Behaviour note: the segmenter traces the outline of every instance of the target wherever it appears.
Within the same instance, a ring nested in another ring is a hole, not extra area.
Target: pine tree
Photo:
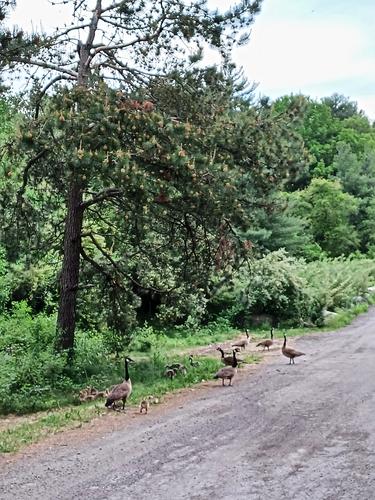
[[[72,23],[48,36],[34,35],[35,49],[28,52],[12,51],[7,59],[13,68],[23,66],[41,69],[34,77],[37,85],[35,120],[39,120],[40,114],[46,111],[52,118],[45,121],[45,129],[28,130],[22,138],[34,146],[35,156],[28,161],[24,174],[24,190],[31,170],[40,168],[41,178],[46,179],[45,161],[48,157],[51,173],[46,176],[50,182],[54,171],[60,173],[52,180],[65,198],[66,208],[62,268],[60,278],[60,296],[58,312],[58,346],[62,349],[73,349],[77,296],[80,280],[80,264],[82,256],[82,234],[86,210],[109,200],[114,203],[124,195],[124,191],[115,186],[109,172],[115,162],[125,171],[132,168],[132,177],[142,186],[143,172],[130,159],[127,151],[134,151],[144,138],[132,136],[131,131],[138,128],[130,122],[148,122],[150,151],[160,154],[151,133],[163,117],[153,115],[154,104],[146,99],[133,99],[132,94],[142,86],[147,87],[149,80],[157,75],[167,75],[198,59],[205,43],[219,50],[224,58],[228,58],[233,45],[245,42],[248,29],[260,7],[260,0],[243,0],[225,12],[211,11],[204,0],[195,1],[187,4],[181,0],[124,1],[86,0],[66,0],[73,8]],[[205,159],[200,162],[185,154],[184,148],[177,149],[177,140],[169,152],[163,151],[180,170],[185,167],[192,177],[197,164],[202,170]],[[94,192],[90,174],[93,157],[101,163],[103,170],[108,169],[107,186],[99,191]],[[188,206],[198,206],[202,197],[202,192],[190,189]],[[48,109],[50,101],[44,97],[57,84],[64,86]],[[190,135],[183,125],[165,124],[182,138]],[[64,144],[54,136],[54,128],[63,130]],[[110,84],[121,90],[115,97],[106,91]],[[204,130],[196,130],[193,142],[199,141],[205,134]],[[194,220],[187,220],[187,226],[193,231],[195,224]],[[43,133],[46,138],[55,137],[53,142],[43,141]],[[49,80],[43,86],[40,79],[45,79],[47,73]],[[164,198],[158,200],[161,206],[167,202]],[[120,126],[119,134],[112,134]],[[60,177],[61,170],[62,166],[65,176]],[[125,172],[124,185],[128,186]],[[209,192],[209,182],[204,189]],[[159,196],[166,196],[160,189]],[[124,114],[118,116],[122,107]],[[227,191],[232,189],[229,181]]]

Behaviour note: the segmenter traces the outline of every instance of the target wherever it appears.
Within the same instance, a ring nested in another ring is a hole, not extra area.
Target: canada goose
[[[282,354],[290,359],[289,365],[290,364],[295,364],[294,359],[296,357],[302,356],[306,354],[288,347],[286,347],[286,341],[287,339],[285,333],[284,336],[284,342],[282,348]]]
[[[228,354],[225,354],[223,349],[221,347],[217,347],[216,350],[220,351],[221,355],[221,360],[225,365],[232,366],[233,362],[233,356]],[[242,359],[236,358],[237,360],[237,364],[239,364],[241,362],[243,362]],[[236,349],[233,350],[236,351]]]
[[[260,342],[256,345],[256,347],[263,346],[263,352],[267,346],[268,352],[271,345],[272,347],[273,343],[273,333],[274,329],[272,326],[270,334],[270,339],[267,339]]]
[[[167,368],[164,373],[164,375],[166,378],[170,378],[171,380],[175,377],[176,373],[176,370],[172,368]]]
[[[232,347],[240,347],[238,348],[244,349],[249,345],[250,339],[249,334],[247,328],[245,331],[246,335],[246,339],[242,340],[239,341],[233,344],[232,343]]]
[[[146,399],[147,400],[142,400],[140,404],[140,413],[143,413],[143,409],[147,415],[149,407],[150,404],[148,400]]]
[[[200,365],[199,361],[194,361],[193,356],[191,353],[189,356],[189,362],[192,367],[195,367]]]
[[[107,397],[105,405],[107,407],[112,407],[114,410],[116,401],[122,400],[123,404],[122,408],[124,411],[126,401],[128,397],[130,397],[132,390],[132,385],[128,369],[128,364],[134,362],[131,358],[125,356],[125,378],[123,382],[115,386],[110,392]]]
[[[238,366],[236,355],[236,353],[233,349],[233,358],[232,365],[230,366],[226,366],[222,368],[217,372],[213,378],[216,379],[222,378],[222,385],[225,386],[225,379],[229,379],[229,386],[233,385],[232,384],[232,379],[235,375],[237,372],[237,364]]]

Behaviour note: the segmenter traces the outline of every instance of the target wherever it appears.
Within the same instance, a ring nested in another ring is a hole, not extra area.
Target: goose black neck
[[[219,352],[220,350],[221,356],[223,359],[224,357],[224,352],[222,348],[218,348]]]
[[[284,349],[286,346],[286,339],[287,341],[285,334],[284,336],[284,341],[283,345]]]
[[[130,378],[128,368],[128,361],[125,357],[125,379],[127,382]]]
[[[271,334],[270,332],[271,338],[272,340],[273,338],[273,328],[271,328]]]
[[[237,367],[238,364],[236,356],[236,351],[233,350],[233,361],[232,366],[233,368]]]

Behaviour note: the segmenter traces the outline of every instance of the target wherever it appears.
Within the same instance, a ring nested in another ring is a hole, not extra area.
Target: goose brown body
[[[221,360],[225,365],[232,366],[233,362],[233,356],[228,354],[225,354],[223,349],[221,347],[217,347],[217,349],[216,350],[220,351],[221,355]],[[243,360],[239,358],[236,358],[238,364],[241,362],[243,362]]]
[[[245,331],[246,335],[246,339],[241,340],[236,342],[232,344],[232,347],[237,347],[243,349],[244,349],[249,345],[250,339],[248,332],[248,330]]]
[[[235,351],[233,351],[233,358],[232,365],[230,366],[226,366],[220,369],[214,376],[215,380],[221,378],[222,380],[222,384],[224,387],[225,383],[226,378],[227,379],[229,380],[229,384],[231,387],[233,377],[236,375],[237,371],[237,365],[238,365]]]
[[[224,351],[222,348],[218,347],[217,346],[217,350],[220,351],[221,355],[221,360],[225,365],[232,366],[233,362],[233,356],[231,355],[225,355]]]
[[[258,347],[262,346],[264,351],[267,346],[268,351],[271,346],[272,346],[274,342],[273,341],[273,328],[271,328],[270,337],[270,339],[266,339],[260,342],[255,346]]]
[[[132,362],[134,361],[127,357],[125,359],[125,378],[123,382],[113,387],[109,394],[108,393],[107,399],[105,405],[107,407],[111,407],[115,410],[115,403],[121,399],[123,403],[122,409],[125,410],[125,405],[127,398],[131,395],[132,391],[132,383],[129,375],[128,366],[128,362]]]
[[[290,364],[295,364],[294,359],[296,357],[303,356],[306,354],[305,353],[298,351],[292,348],[286,347],[286,341],[287,339],[284,333],[284,342],[282,348],[282,354],[290,359],[289,365]]]

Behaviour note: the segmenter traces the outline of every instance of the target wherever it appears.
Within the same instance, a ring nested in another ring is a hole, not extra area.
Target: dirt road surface
[[[368,313],[356,319],[351,326],[337,332],[305,336],[289,344],[308,354],[296,360],[295,366],[289,366],[277,347],[260,366],[240,375],[232,388],[222,388],[219,382],[170,401],[146,415],[133,418],[130,414],[121,416],[116,430],[101,431],[85,439],[70,439],[64,434],[67,443],[56,443],[7,463],[1,462],[0,479],[0,498],[37,500],[104,499],[122,500],[148,498],[152,500],[208,499],[317,500],[375,500],[375,308]]]

